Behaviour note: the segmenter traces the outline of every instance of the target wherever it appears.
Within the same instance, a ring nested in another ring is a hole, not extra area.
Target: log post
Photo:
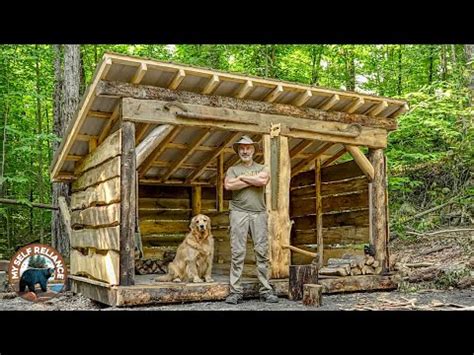
[[[323,246],[322,223],[322,208],[321,185],[321,160],[319,157],[315,162],[315,181],[316,203],[316,227],[317,245],[318,263],[318,267],[321,268],[323,264]]]
[[[313,264],[307,265],[290,265],[289,270],[289,284],[288,295],[290,300],[299,300],[303,299],[303,285],[308,284],[314,284],[318,282],[318,269],[317,265]]]
[[[270,181],[266,187],[266,202],[268,217],[269,256],[270,260],[272,278],[288,278],[289,272],[290,253],[287,248],[283,248],[283,245],[289,245],[290,237],[291,224],[289,216],[289,196],[290,188],[291,168],[288,142],[288,138],[277,135],[270,137],[270,135],[264,135],[264,152],[265,164],[269,169],[271,173]]]
[[[71,223],[70,210],[67,204],[66,200],[64,196],[60,196],[59,198],[58,196],[58,203],[61,216],[65,227],[65,231],[67,234],[67,238],[69,241],[71,246],[71,233],[72,235],[71,228]]]
[[[370,234],[371,232],[370,240],[375,249],[375,259],[379,261],[379,264],[382,268],[382,272],[388,271],[388,262],[389,260],[387,252],[388,237],[387,232],[388,231],[387,226],[386,185],[386,180],[384,158],[384,154],[382,149],[369,149],[369,159],[374,168],[374,179],[369,185],[369,190]]]
[[[323,286],[315,284],[306,284],[304,285],[303,294],[303,304],[309,306],[320,307],[322,303],[322,292]]]
[[[218,212],[222,212],[224,209],[224,153],[221,153],[218,157],[217,161],[216,194],[217,198],[216,201],[217,203],[216,208]]]
[[[134,266],[135,236],[136,193],[136,166],[135,143],[135,127],[134,123],[126,121],[122,121],[121,126],[122,143],[121,150],[121,189],[120,196],[121,200],[120,217],[120,286],[134,285]]]
[[[201,186],[193,186],[192,189],[192,216],[194,216],[201,213],[201,208],[202,204],[201,193],[202,191]]]

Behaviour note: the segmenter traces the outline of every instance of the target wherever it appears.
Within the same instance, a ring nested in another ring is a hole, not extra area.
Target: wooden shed
[[[239,161],[231,146],[243,133],[262,143],[263,149],[254,159],[270,167],[271,180],[266,189],[269,229],[272,282],[278,294],[287,294],[289,265],[310,263],[312,259],[286,249],[285,244],[319,252],[322,263],[346,250],[348,244],[369,243],[375,247],[375,257],[383,267],[379,275],[365,275],[325,280],[325,292],[392,287],[393,283],[388,267],[388,222],[385,150],[388,132],[397,128],[396,117],[408,109],[403,101],[352,92],[333,90],[270,79],[242,75],[116,54],[106,53],[102,59],[52,162],[51,180],[72,182],[72,196],[70,205],[71,235],[70,276],[73,291],[109,305],[126,305],[224,299],[229,291],[230,245],[228,231],[228,202],[231,195],[223,189],[223,179],[226,169]],[[158,283],[153,281],[154,275],[135,275],[135,236],[140,235],[145,259],[162,259],[168,251],[174,251],[187,233],[191,216],[200,212],[211,217],[215,242],[214,283]],[[254,271],[253,247],[249,243],[244,268],[244,288],[247,295],[257,294],[258,286]],[[337,163],[344,154],[350,154],[354,160]]]

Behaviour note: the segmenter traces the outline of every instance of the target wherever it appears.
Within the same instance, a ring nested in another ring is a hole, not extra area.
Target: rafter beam
[[[328,110],[338,103],[340,100],[340,96],[337,94],[335,94],[324,103],[319,109],[324,110]]]
[[[184,79],[186,75],[184,70],[180,68],[171,82],[168,88],[174,90],[176,90]]]
[[[168,137],[175,127],[171,125],[159,125],[152,130],[142,142],[140,142],[136,148],[136,163],[138,169],[142,164],[155,150],[160,144],[163,141]]]
[[[290,158],[296,157],[298,155],[303,152],[303,151],[314,143],[314,141],[310,140],[304,140],[301,142],[295,147],[290,151]]]
[[[76,137],[77,140],[82,141],[87,141],[87,142],[91,140],[92,139],[98,139],[98,136],[90,135],[80,134],[79,133]]]
[[[170,167],[174,165],[174,162],[170,161],[154,161],[151,165],[151,167],[159,167],[161,168],[166,167]],[[200,165],[190,164],[186,164],[184,163],[179,166],[179,169],[193,169],[193,170],[200,167]],[[213,171],[217,170],[215,166],[210,166],[209,164],[209,166],[204,169]]]
[[[372,109],[370,110],[369,115],[369,116],[374,117],[378,116],[378,115],[388,107],[388,105],[387,101],[382,101],[381,103],[377,105]]]
[[[131,81],[132,84],[139,84],[143,78],[147,71],[147,67],[146,63],[141,63],[134,75]]]
[[[182,164],[191,156],[198,146],[206,140],[211,133],[211,131],[212,130],[208,129],[200,136],[190,145],[188,149],[182,157],[176,161],[174,163],[171,167],[162,178],[163,181],[167,180],[175,171],[179,169]]]
[[[109,134],[114,125],[117,121],[120,116],[121,110],[120,104],[117,104],[112,114],[106,123],[99,137],[98,141],[98,145],[100,145]]]
[[[141,141],[146,132],[150,126],[150,124],[146,123],[142,124],[141,124],[139,128],[136,131],[136,135],[135,139],[136,143],[142,142]]]
[[[274,90],[267,95],[264,100],[266,102],[272,103],[273,102],[284,92],[282,85],[277,85]]]
[[[235,95],[236,98],[243,99],[245,95],[246,97],[253,87],[253,85],[252,81],[248,80],[241,86],[241,87],[237,92]]]
[[[220,82],[219,76],[214,74],[206,85],[202,92],[202,94],[212,94],[217,87]]]
[[[350,105],[346,110],[345,108],[345,112],[349,113],[353,113],[359,109],[359,108],[365,104],[365,100],[363,98],[359,98],[352,103]]]
[[[94,111],[92,110],[87,113],[88,118],[89,117],[92,117],[102,119],[108,119],[111,117],[112,113],[110,112],[98,111]]]
[[[292,104],[296,106],[302,106],[312,97],[312,93],[311,90],[307,90],[302,93],[294,100]]]
[[[334,162],[335,162],[347,152],[344,146],[342,149],[340,150],[335,154],[327,159],[323,162],[322,167],[325,167],[330,165]]]
[[[67,155],[65,160],[70,161],[78,161],[85,157],[84,156],[76,155]]]
[[[219,147],[215,150],[213,152],[202,164],[199,168],[190,175],[186,180],[189,183],[194,181],[204,170],[216,157],[220,155],[223,150],[230,144],[232,144],[236,141],[237,141],[241,134],[240,132],[231,132],[229,135]]]
[[[182,128],[183,127],[174,127],[171,131],[160,143],[156,148],[145,160],[142,165],[138,170],[139,179],[143,178],[151,165],[163,152],[167,148],[167,144],[172,140],[178,135]]]
[[[334,144],[335,143],[326,142],[321,145],[316,152],[312,154],[312,155],[296,165],[295,167],[291,169],[291,173],[292,177],[294,176],[312,164],[314,164],[314,161],[318,158]]]

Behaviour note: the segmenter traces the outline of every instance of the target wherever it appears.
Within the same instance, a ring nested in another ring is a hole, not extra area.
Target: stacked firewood
[[[158,260],[154,259],[140,259],[135,261],[135,272],[140,275],[149,274],[163,274],[167,273],[168,269],[168,265],[174,258],[176,252],[170,252],[166,251],[162,259]]]
[[[328,265],[320,269],[319,272],[320,275],[335,276],[346,276],[365,275],[380,274],[383,268],[379,265],[379,261],[375,260],[373,256],[369,255],[345,255],[341,258],[332,258],[328,259]]]

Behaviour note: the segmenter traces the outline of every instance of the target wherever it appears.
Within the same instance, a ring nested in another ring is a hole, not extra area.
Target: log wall
[[[86,277],[113,285],[119,285],[120,245],[120,191],[121,129],[107,137],[94,151],[89,154],[80,162],[75,170],[77,178],[72,185],[71,208],[71,275],[87,276]]]
[[[343,163],[321,168],[322,225],[324,252],[324,265],[329,258],[339,257],[346,253],[363,254],[363,249],[357,248],[357,245],[369,243],[369,207],[368,180],[354,161],[349,161]],[[294,176],[291,181],[290,202],[290,217],[294,222],[291,237],[291,245],[315,252],[317,248],[316,230],[317,228],[316,207],[315,176],[314,169]],[[306,264],[311,262],[312,258],[292,252],[292,264]]]

